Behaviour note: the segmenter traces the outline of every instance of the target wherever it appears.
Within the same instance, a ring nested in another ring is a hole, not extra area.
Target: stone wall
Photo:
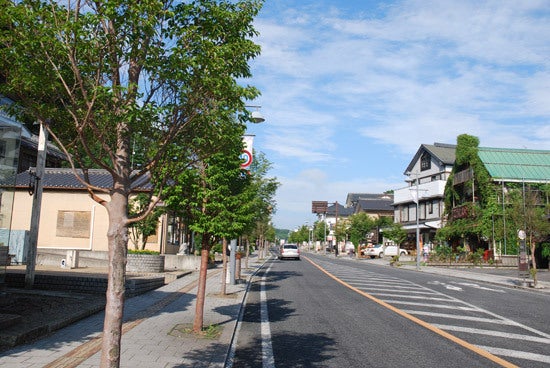
[[[144,273],[160,273],[164,272],[165,266],[165,255],[135,254],[127,254],[127,263],[126,270],[127,272]]]
[[[57,275],[47,274],[36,274],[34,281],[34,288],[42,290],[56,290],[76,292],[81,293],[104,294],[107,289],[107,278],[94,276]],[[126,297],[135,296],[165,285],[164,276],[144,276],[142,277],[134,277],[126,279]],[[25,273],[14,273],[8,272],[5,276],[5,282],[8,287],[19,288],[24,288],[25,284]]]

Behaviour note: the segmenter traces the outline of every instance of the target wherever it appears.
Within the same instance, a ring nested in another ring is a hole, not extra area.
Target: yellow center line
[[[434,326],[381,300],[349,284],[335,276],[307,257],[302,257],[305,259],[324,273],[339,283],[361,295],[384,307],[409,320],[443,337],[480,355],[504,367],[511,368],[517,368],[518,366],[496,356],[487,351],[465,341]]]

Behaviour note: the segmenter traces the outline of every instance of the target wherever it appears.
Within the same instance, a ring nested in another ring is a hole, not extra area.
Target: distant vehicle
[[[355,251],[355,247],[353,243],[351,241],[347,241],[345,244],[345,252],[349,254],[350,253],[354,253]]]
[[[297,244],[292,244],[288,243],[290,244],[285,244],[281,246],[280,247],[280,251],[278,257],[281,260],[289,258],[300,260],[300,252],[298,247]]]
[[[400,256],[407,255],[408,251],[404,249],[400,249],[398,246],[394,245],[383,246],[382,244],[376,244],[365,248],[363,254],[372,258],[377,258],[375,257],[381,258],[386,255],[387,256],[395,256],[399,254]]]

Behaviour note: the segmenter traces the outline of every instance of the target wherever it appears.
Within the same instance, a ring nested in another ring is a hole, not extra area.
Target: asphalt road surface
[[[237,345],[233,362],[233,367],[485,367],[548,367],[550,363],[550,319],[549,296],[474,282],[375,265],[371,261],[357,262],[310,254],[306,254],[301,261],[269,260],[254,279],[248,296],[243,318],[238,328]]]

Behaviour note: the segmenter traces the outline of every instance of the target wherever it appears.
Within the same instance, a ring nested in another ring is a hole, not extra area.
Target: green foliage
[[[550,258],[550,243],[546,242],[542,243],[541,244],[541,253],[543,257]]]
[[[300,243],[306,242],[307,243],[310,238],[310,234],[309,227],[305,225],[303,225],[296,230],[290,233],[289,238],[289,242],[292,243],[297,243],[302,244]]]
[[[128,249],[128,254],[134,254],[153,255],[157,255],[161,254],[157,251],[155,251],[144,249]]]
[[[407,237],[407,233],[406,231],[401,224],[397,223],[393,223],[388,227],[383,229],[383,236],[393,241],[395,244],[400,245],[405,241]]]
[[[464,134],[457,137],[456,162],[445,188],[445,212],[449,216],[454,208],[462,207],[467,216],[448,221],[445,227],[438,230],[437,237],[441,242],[447,242],[456,244],[463,239],[473,239],[476,243],[483,239],[491,239],[495,233],[495,216],[499,216],[502,212],[499,206],[499,199],[489,174],[478,155],[479,138]],[[474,176],[462,184],[452,185],[456,173],[470,169]]]
[[[354,244],[357,252],[357,247],[362,243],[366,241],[367,235],[369,233],[376,227],[376,220],[369,216],[367,213],[361,212],[362,213],[357,213],[350,216],[347,221],[347,232],[349,239]]]
[[[434,252],[432,256],[436,261],[439,261],[451,263],[454,257],[454,255],[451,247],[447,246],[437,246],[434,250]]]
[[[155,235],[157,231],[159,223],[159,218],[164,211],[162,207],[157,207],[144,218],[138,221],[134,222],[130,225],[130,237],[136,249],[144,249],[149,236]],[[129,217],[137,216],[145,212],[150,202],[150,198],[147,194],[141,193],[131,199],[129,205]]]
[[[475,265],[479,265],[482,263],[484,251],[483,249],[478,249],[474,252],[472,252],[468,254],[468,256],[467,261],[471,262]]]

